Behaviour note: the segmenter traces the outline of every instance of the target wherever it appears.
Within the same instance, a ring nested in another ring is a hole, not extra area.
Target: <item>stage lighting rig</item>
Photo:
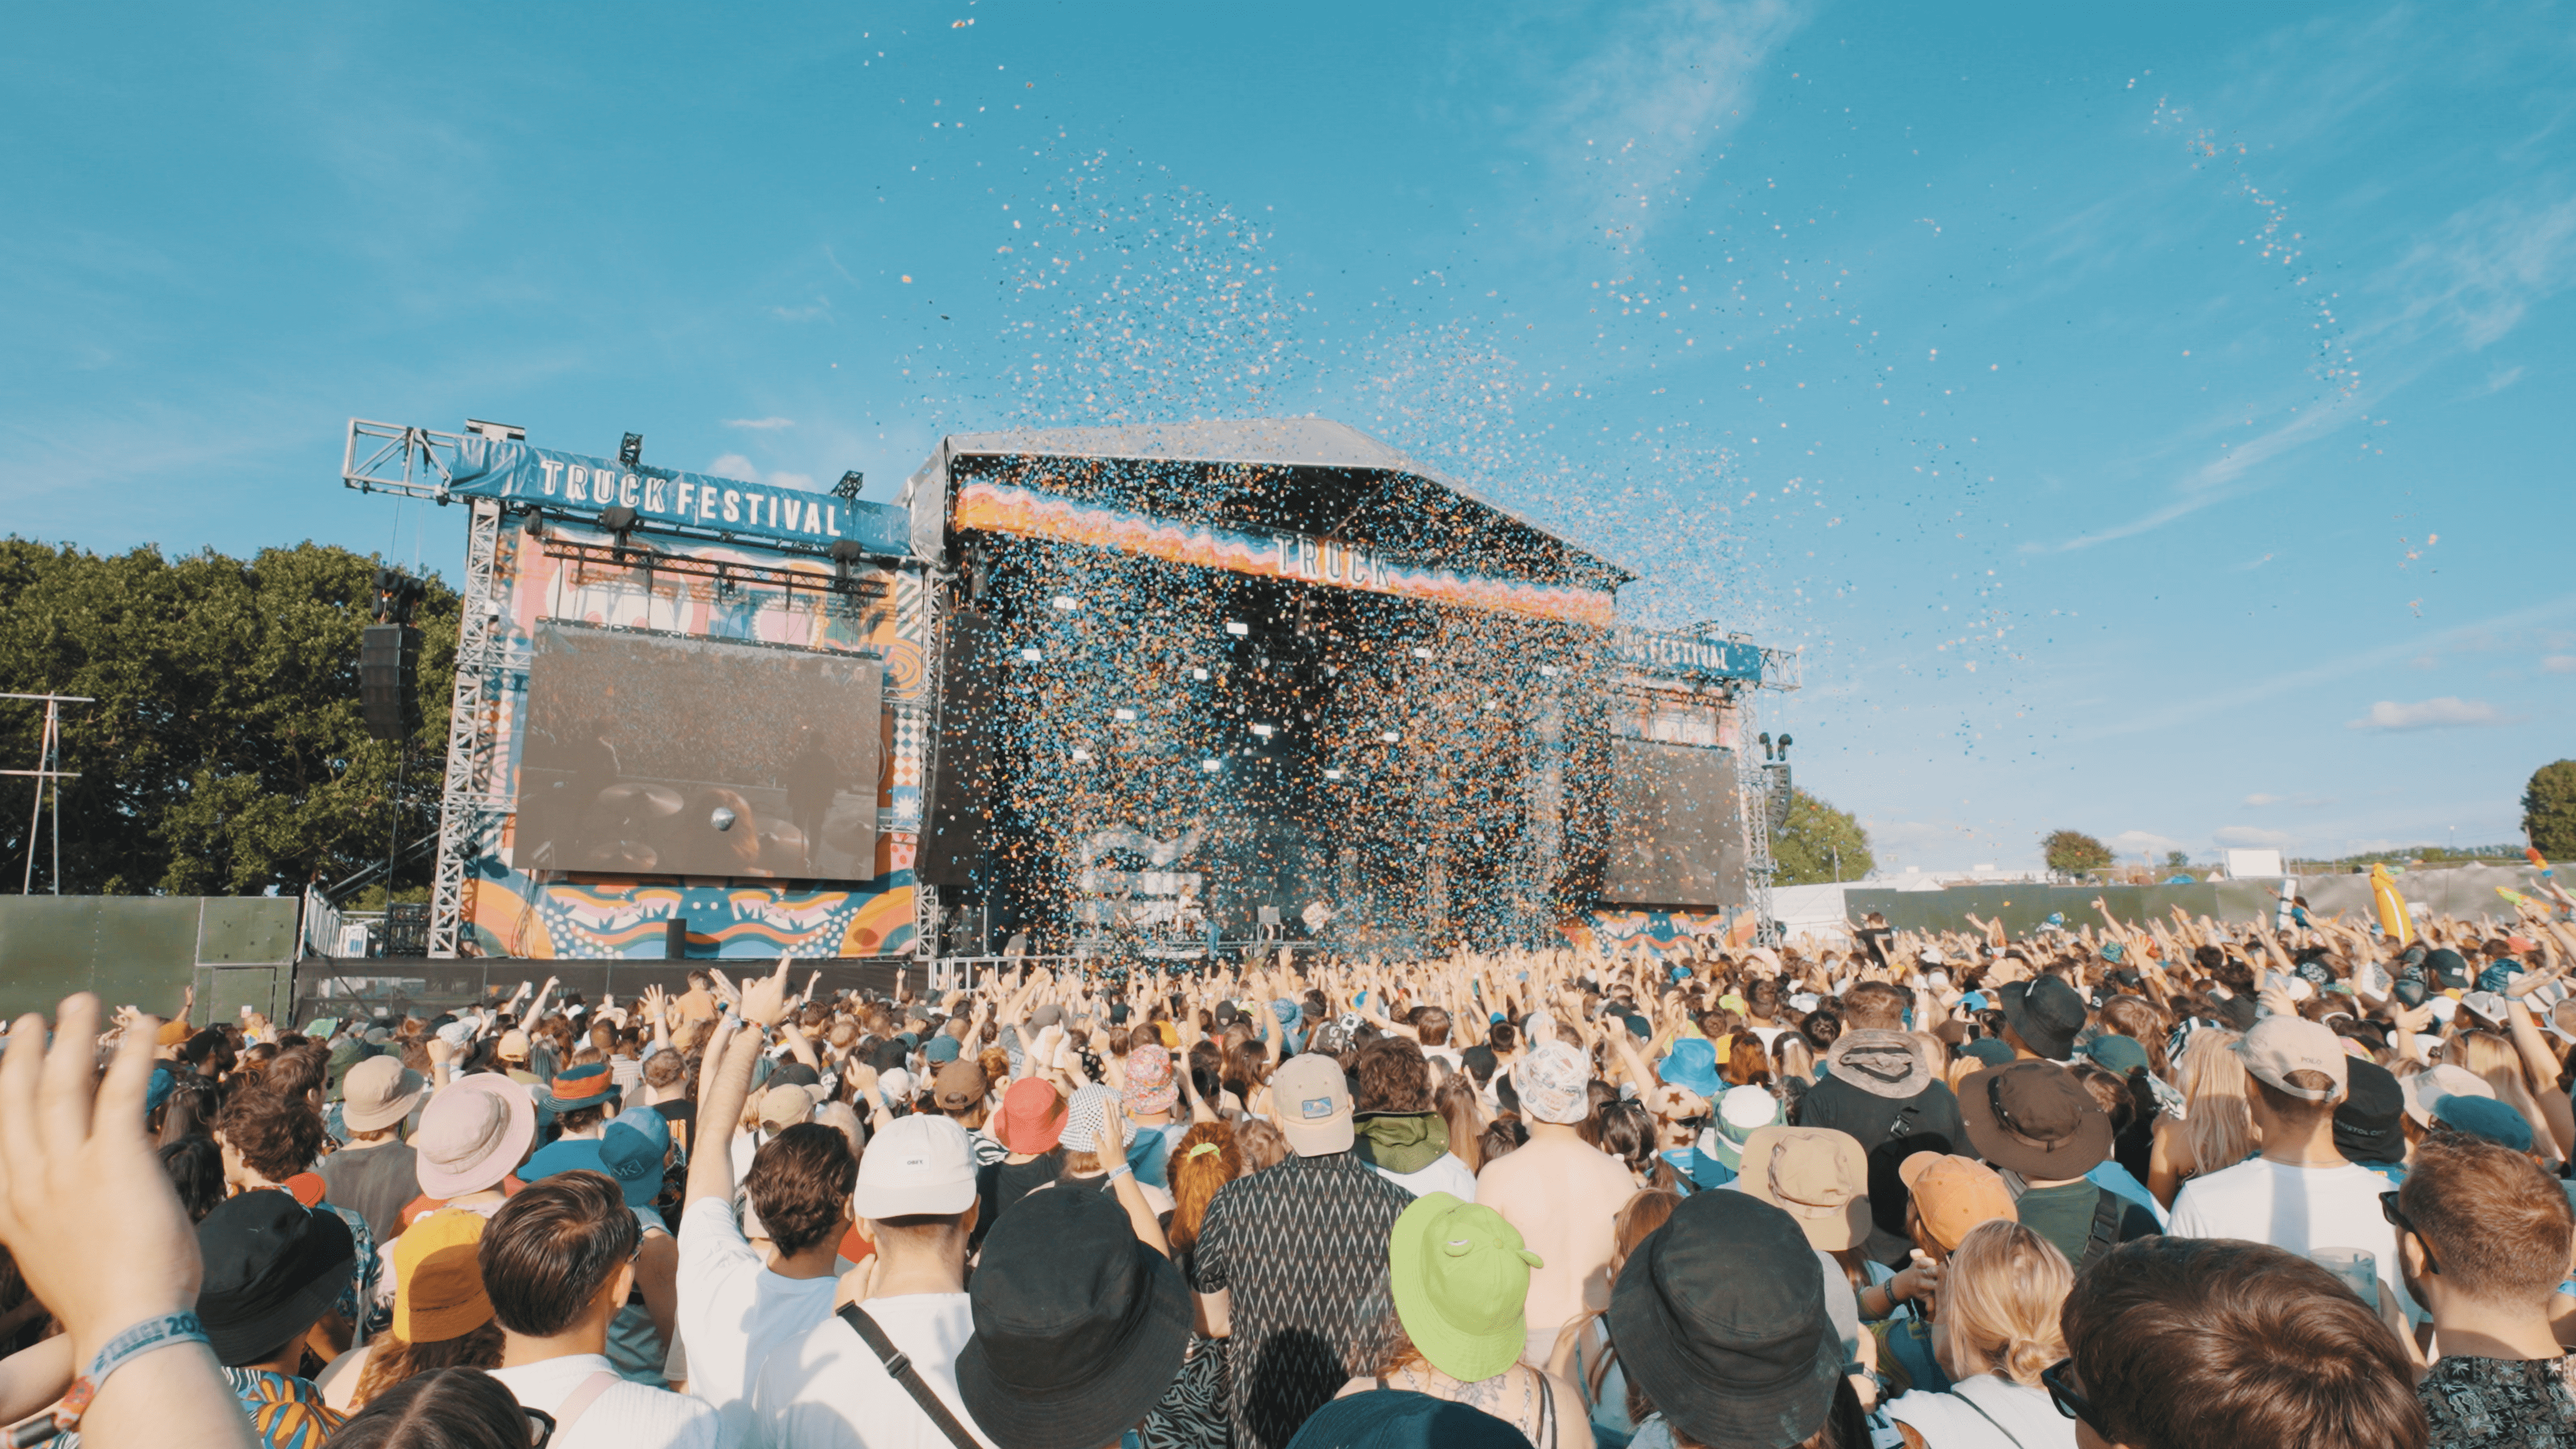
[[[631,535],[637,525],[639,516],[635,508],[620,505],[603,509],[598,516],[598,523],[612,533],[614,551],[621,560],[629,548]]]
[[[832,495],[854,505],[859,499],[864,486],[864,474],[857,470],[850,470],[845,472],[831,490]]]
[[[633,470],[640,467],[643,437],[640,433],[628,432],[623,434],[618,451],[618,459],[623,468]]]
[[[531,538],[541,538],[545,533],[546,519],[542,508],[532,507],[526,510],[522,523],[523,530]]]
[[[865,557],[865,549],[858,541],[850,539],[835,540],[829,551],[829,555],[833,562],[837,578],[845,582],[851,577],[851,568]]]

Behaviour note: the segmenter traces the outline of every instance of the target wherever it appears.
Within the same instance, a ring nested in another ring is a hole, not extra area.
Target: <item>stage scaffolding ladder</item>
[[[493,590],[503,511],[495,500],[476,500],[472,505],[464,595],[460,613],[439,840],[431,893],[426,955],[432,958],[457,958],[463,935],[464,896],[470,865],[512,810],[510,802],[492,795],[500,716],[509,664],[507,634]]]

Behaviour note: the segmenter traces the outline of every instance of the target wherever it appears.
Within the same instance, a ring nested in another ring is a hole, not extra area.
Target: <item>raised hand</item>
[[[766,1031],[776,1026],[785,1016],[788,978],[793,959],[783,954],[771,976],[751,979],[741,990],[740,1012],[744,1019]]]

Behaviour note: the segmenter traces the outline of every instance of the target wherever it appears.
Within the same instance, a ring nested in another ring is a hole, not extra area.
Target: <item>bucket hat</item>
[[[1053,1085],[1036,1077],[1024,1077],[1005,1090],[999,1112],[991,1124],[994,1137],[1007,1151],[1017,1154],[1041,1154],[1052,1150],[1059,1144],[1066,1122],[1066,1100]]]
[[[196,1228],[205,1268],[196,1308],[217,1359],[229,1368],[253,1362],[306,1332],[348,1287],[356,1268],[354,1235],[335,1212],[307,1208],[286,1191],[259,1190],[240,1194],[218,1204]]]
[[[1669,1054],[1654,1065],[1657,1075],[1664,1084],[1690,1091],[1699,1096],[1713,1099],[1718,1096],[1724,1085],[1718,1075],[1714,1045],[1703,1036],[1676,1039]]]
[[[1929,1045],[1911,1033],[1881,1029],[1848,1030],[1838,1037],[1826,1055],[1832,1075],[1875,1096],[1898,1101],[1918,1095],[1936,1079]]]
[[[459,1079],[431,1096],[414,1139],[417,1177],[424,1195],[442,1200],[493,1187],[517,1168],[535,1137],[535,1108],[530,1090],[505,1076],[478,1074]]]
[[[2113,1134],[2108,1117],[2072,1073],[2051,1061],[2021,1061],[1979,1071],[1963,1079],[1956,1094],[1970,1141],[1989,1164],[2036,1179],[2064,1181],[2082,1177],[2109,1155]]]
[[[1181,1367],[1192,1324],[1189,1294],[1177,1266],[1136,1238],[1123,1209],[1108,1195],[1093,1192],[1033,1192],[995,1222],[969,1290],[973,1334],[954,1362],[959,1397],[976,1427],[1002,1449],[1096,1449],[1136,1423],[1166,1392]]]
[[[536,1093],[536,1106],[550,1118],[572,1111],[591,1107],[612,1108],[615,1104],[616,1087],[605,1061],[563,1067]]]
[[[480,1238],[488,1220],[478,1211],[442,1208],[416,1219],[391,1245],[396,1286],[391,1330],[395,1337],[412,1344],[448,1341],[465,1335],[493,1318],[493,1310],[483,1284],[478,1257]]]
[[[1179,1094],[1171,1053],[1161,1046],[1147,1045],[1133,1048],[1126,1059],[1124,1093],[1128,1109],[1146,1115],[1172,1110]]]
[[[1827,1310],[1821,1262],[1793,1217],[1747,1192],[1709,1191],[1686,1197],[1664,1225],[1642,1242],[1617,1276],[1606,1318],[1625,1372],[1674,1426],[1702,1445],[1780,1449],[1803,1442],[1826,1421],[1846,1356]]]
[[[1562,1125],[1580,1123],[1590,1115],[1589,1095],[1586,1089],[1591,1078],[1590,1063],[1582,1051],[1564,1042],[1548,1041],[1531,1048],[1513,1067],[1512,1081],[1524,1115],[1536,1121]]]
[[[1785,1123],[1785,1105],[1759,1084],[1729,1088],[1719,1099],[1709,1127],[1704,1129],[1696,1145],[1697,1150],[1733,1171],[1740,1171],[1744,1144],[1759,1130]]]
[[[1790,1214],[1812,1245],[1830,1252],[1849,1248],[1866,1238],[1870,1228],[1867,1157],[1856,1138],[1834,1129],[1775,1126],[1756,1131],[1744,1144],[1739,1182],[1742,1189]]]
[[[2006,983],[1996,994],[2007,1023],[2032,1050],[2049,1059],[2062,1061],[2071,1055],[2075,1038],[2086,1023],[2088,1012],[2083,998],[2070,986],[2056,977],[2043,975],[2032,981]]]
[[[1416,1199],[1396,1220],[1389,1243],[1389,1284],[1396,1311],[1406,1333],[1435,1369],[1468,1384],[1498,1375],[1515,1363],[1527,1346],[1526,1301],[1531,1270],[1545,1265],[1540,1257],[1526,1248],[1521,1233],[1496,1211],[1436,1190]]]
[[[1970,1229],[1988,1220],[2016,1220],[2017,1211],[2008,1187],[1991,1168],[1966,1156],[1924,1152],[1904,1158],[1896,1169],[1929,1236],[1944,1249],[1954,1249]]]
[[[343,1121],[350,1130],[362,1132],[377,1131],[404,1119],[428,1089],[425,1078],[404,1066],[398,1057],[378,1056],[356,1062],[346,1073],[343,1083]]]

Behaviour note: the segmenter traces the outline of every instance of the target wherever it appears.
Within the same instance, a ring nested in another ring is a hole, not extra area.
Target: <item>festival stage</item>
[[[1286,419],[950,436],[890,505],[861,500],[854,479],[830,498],[541,448],[490,424],[457,435],[353,422],[346,483],[469,504],[464,610],[429,953],[562,961],[809,957],[849,961],[1021,953],[1175,965],[1287,944],[1383,959],[1567,938],[1646,949],[1753,929],[1767,876],[1762,772],[1736,764],[1756,687],[1795,684],[1790,658],[1737,639],[1621,627],[1619,566],[1340,424]]]

